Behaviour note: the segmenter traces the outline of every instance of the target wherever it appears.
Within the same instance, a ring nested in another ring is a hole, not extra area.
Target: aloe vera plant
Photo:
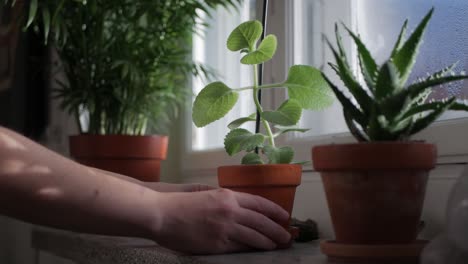
[[[354,100],[350,99],[334,84],[324,75],[325,79],[342,105],[345,120],[353,136],[360,141],[383,141],[408,140],[410,136],[422,130],[431,124],[446,110],[463,110],[468,111],[468,106],[454,97],[438,101],[428,99],[433,87],[443,84],[468,78],[467,74],[457,75],[453,72],[456,63],[432,74],[425,78],[420,78],[410,85],[406,85],[409,76],[416,60],[426,27],[433,13],[433,7],[422,20],[411,35],[405,40],[408,19],[405,21],[389,59],[381,65],[377,65],[370,53],[360,38],[343,24],[343,26],[356,44],[358,57],[363,78],[368,89],[358,82],[352,71],[347,59],[337,24],[335,26],[337,50],[328,42],[337,64],[328,63],[341,79]]]
[[[257,43],[263,31],[262,24],[258,21],[247,21],[235,28],[229,36],[227,42],[227,48],[232,51],[238,51],[245,53],[240,62],[253,67],[253,85],[248,87],[232,88],[221,82],[214,82],[207,85],[197,96],[194,102],[192,115],[193,121],[197,127],[203,127],[225,116],[236,104],[240,92],[248,91],[252,92],[252,100],[256,107],[261,122],[266,133],[254,133],[239,127],[245,123],[257,121],[254,114],[234,120],[228,125],[230,132],[226,135],[224,143],[226,152],[231,155],[244,151],[248,153],[242,158],[242,164],[287,163],[293,162],[294,152],[290,146],[278,147],[275,143],[275,138],[285,133],[294,131],[303,132],[309,130],[296,127],[303,109],[316,110],[329,106],[333,100],[331,91],[322,76],[320,71],[310,66],[302,65],[295,65],[290,68],[287,79],[281,83],[258,85],[258,65],[271,59],[276,52],[277,38],[272,34],[265,37],[257,47]],[[274,88],[286,88],[289,96],[276,110],[264,110],[258,100],[257,94],[260,89],[268,90]],[[266,160],[253,151],[257,148],[266,156]]]

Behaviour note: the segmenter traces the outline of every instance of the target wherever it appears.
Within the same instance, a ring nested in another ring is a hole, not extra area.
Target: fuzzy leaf
[[[333,98],[331,95],[331,90],[323,78],[319,70],[309,66],[303,65],[295,65],[290,68],[286,82],[284,84],[288,89],[289,98],[297,101],[302,108],[306,109],[315,110],[322,109],[332,104]]]
[[[224,142],[226,152],[231,156],[243,150],[247,151],[251,151],[258,147],[262,146],[265,139],[265,136],[261,134],[254,134],[245,129],[238,128],[230,131],[226,136]]]
[[[254,153],[247,153],[243,158],[242,157],[241,164],[250,165],[264,164],[261,158],[258,154]]]
[[[395,66],[391,61],[387,61],[387,62],[383,64],[379,71],[375,92],[375,96],[377,100],[390,96],[402,88],[400,88],[399,80],[398,71]]]
[[[259,46],[257,50],[246,55],[241,59],[241,63],[244,64],[253,65],[262,63],[267,61],[271,59],[274,55],[276,51],[277,45],[277,40],[275,36],[273,35],[267,35],[263,40]]]
[[[292,162],[294,155],[294,150],[290,147],[287,146],[285,147],[278,148],[270,146],[264,146],[263,150],[265,154],[268,158],[270,164],[288,164]]]
[[[241,24],[234,29],[229,36],[227,42],[227,48],[232,51],[236,51],[244,49],[248,49],[251,50],[255,45],[255,44],[260,38],[263,30],[262,25],[259,21],[256,20],[252,21],[248,21]]]
[[[292,132],[299,132],[303,133],[308,131],[311,129],[306,129],[294,127],[288,127],[276,126],[276,134],[275,132],[274,137],[277,137],[285,133]]]
[[[335,58],[337,67],[332,66],[332,67],[348,89],[355,99],[364,113],[369,113],[369,107],[371,103],[371,98],[355,78],[350,68],[345,61],[342,56],[341,57],[329,42],[328,44]]]
[[[343,25],[353,39],[357,47],[358,51],[358,56],[362,73],[365,80],[370,90],[374,92],[375,82],[374,78],[377,74],[377,65],[375,61],[371,55],[369,51],[359,37],[354,34],[350,29],[343,24]]]
[[[215,121],[221,118],[227,114],[234,106],[238,99],[238,93],[234,91],[227,86],[221,82],[215,82],[206,86],[199,94],[196,98],[193,106],[193,110],[192,115],[193,121],[197,127],[202,127]]]
[[[292,99],[286,101],[275,111],[263,111],[262,117],[269,122],[280,125],[285,126],[291,126],[297,124],[301,116],[302,109],[298,102]]]
[[[254,113],[247,117],[243,117],[235,120],[228,124],[228,128],[230,129],[234,129],[239,127],[245,123],[247,122],[256,121],[256,114]]]
[[[416,56],[417,56],[422,39],[424,33],[427,25],[433,13],[434,8],[431,9],[426,15],[417,27],[413,33],[398,51],[392,58],[395,65],[399,71],[400,75],[400,83],[402,87],[405,84],[410,74],[416,60]]]

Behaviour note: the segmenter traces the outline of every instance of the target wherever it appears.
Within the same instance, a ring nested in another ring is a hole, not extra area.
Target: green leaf
[[[294,155],[294,150],[290,147],[289,146],[278,148],[267,145],[263,149],[264,154],[268,157],[269,161],[269,164],[288,164],[292,162]]]
[[[290,68],[286,82],[284,84],[288,89],[289,98],[297,101],[301,107],[305,109],[316,110],[322,109],[329,106],[333,103],[333,98],[331,95],[331,91],[325,80],[324,80],[320,71],[310,66],[302,65],[295,65]]]
[[[253,21],[248,21],[241,24],[232,31],[228,38],[227,43],[227,48],[232,51],[236,51],[246,49],[252,50],[255,46],[255,44],[260,38],[263,30],[262,25],[259,21],[255,20]]]
[[[247,122],[256,121],[256,114],[254,113],[247,117],[243,117],[235,120],[228,124],[228,128],[230,129],[234,129],[239,127],[245,123]]]
[[[243,158],[242,157],[241,164],[250,165],[264,164],[261,158],[258,154],[254,153],[247,153]]]
[[[328,44],[336,60],[337,68],[333,64],[332,69],[336,72],[355,99],[364,113],[369,113],[369,107],[371,103],[371,98],[355,78],[352,71],[345,61],[343,56],[340,56],[330,43],[328,41]]]
[[[285,133],[292,132],[299,132],[303,133],[308,131],[311,129],[306,129],[294,127],[288,127],[276,126],[276,134],[275,132],[274,137],[277,137]]]
[[[275,111],[265,111],[262,113],[262,117],[269,122],[280,125],[285,126],[291,126],[297,124],[301,116],[302,109],[298,102],[292,99],[288,99]]]
[[[396,53],[400,50],[403,44],[403,42],[405,38],[407,28],[408,20],[407,18],[404,22],[400,32],[398,36],[397,42],[396,42],[392,51],[391,57],[394,57]]]
[[[33,22],[36,16],[38,7],[38,0],[32,0],[30,1],[29,10],[28,19],[26,24],[25,29],[29,27]]]
[[[252,151],[257,147],[261,147],[265,139],[265,136],[261,134],[254,134],[245,129],[238,128],[230,131],[226,136],[224,142],[226,152],[231,156],[243,150],[248,151]]]
[[[439,106],[426,116],[416,121],[412,127],[411,132],[410,130],[409,135],[411,135],[419,132],[424,129],[432,123],[442,114],[451,107],[451,105],[455,102],[455,98],[451,98],[451,99],[439,105]]]
[[[238,99],[238,93],[231,89],[222,82],[215,82],[208,85],[199,93],[194,102],[192,115],[193,121],[197,127],[202,127],[207,125],[221,118],[227,114],[234,106]]]
[[[44,35],[44,40],[45,44],[47,44],[49,36],[50,30],[50,25],[51,19],[49,10],[47,8],[43,8],[42,13],[43,17]]]
[[[349,112],[344,109],[343,108],[343,113],[345,121],[352,135],[360,142],[364,142],[368,141],[368,140],[361,131],[357,128],[352,116],[351,115]]]
[[[455,76],[448,76],[431,79],[428,79],[421,82],[418,82],[407,87],[408,88],[400,92],[404,95],[409,94],[411,98],[415,97],[417,96],[427,88],[447,83],[461,80],[466,79],[468,79],[468,75],[459,75]]]
[[[399,81],[398,71],[395,66],[391,61],[387,61],[387,62],[383,64],[379,71],[378,77],[376,85],[375,94],[376,99],[379,100],[384,98],[390,96],[401,89]]]
[[[359,125],[364,128],[367,126],[367,122],[368,122],[366,117],[351,101],[323,74],[322,75],[325,80],[331,88],[340,102],[345,112],[349,113],[351,119],[356,121]]]
[[[241,59],[241,63],[244,64],[253,65],[262,63],[267,61],[271,59],[274,55],[276,51],[277,45],[277,40],[275,36],[273,35],[267,35],[263,40],[259,46],[257,50],[246,55]]]
[[[343,24],[344,27],[348,32],[353,39],[357,47],[358,51],[358,56],[362,73],[365,80],[370,90],[374,92],[375,82],[376,84],[375,78],[377,74],[377,65],[375,61],[371,55],[369,51],[359,37],[354,34],[350,29]]]
[[[392,59],[400,74],[400,83],[402,87],[405,84],[410,74],[416,60],[416,56],[417,56],[422,39],[424,33],[427,25],[433,13],[434,8],[431,9],[426,15],[417,27],[413,33],[398,51],[392,58]]]

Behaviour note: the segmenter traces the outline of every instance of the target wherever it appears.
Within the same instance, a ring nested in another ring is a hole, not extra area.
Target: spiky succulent
[[[353,74],[345,53],[337,24],[335,30],[337,42],[337,50],[329,43],[331,49],[336,60],[336,64],[329,63],[333,70],[337,73],[355,100],[347,98],[343,92],[324,75],[323,75],[343,107],[344,118],[353,136],[360,141],[383,141],[408,140],[410,136],[422,130],[431,124],[446,110],[463,110],[468,111],[468,105],[457,101],[455,97],[445,99],[440,101],[428,100],[433,87],[443,84],[468,78],[468,75],[457,75],[453,73],[454,64],[434,73],[426,78],[419,78],[417,82],[406,86],[407,81],[415,62],[426,27],[434,11],[433,7],[423,19],[407,40],[405,38],[408,20],[405,21],[389,59],[381,65],[377,65],[369,51],[359,37],[343,24],[343,26],[356,44],[361,71],[368,89],[359,83]]]

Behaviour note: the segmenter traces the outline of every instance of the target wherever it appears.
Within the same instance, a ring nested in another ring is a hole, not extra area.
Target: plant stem
[[[272,84],[268,84],[266,85],[257,86],[258,89],[263,89],[276,88],[280,88],[284,86],[284,83],[276,83]],[[254,89],[254,86],[245,86],[247,87],[236,88],[232,90],[241,91]]]
[[[273,134],[269,124],[266,120],[262,118],[263,109],[258,99],[258,90],[260,89],[258,85],[258,66],[254,64],[254,77],[253,96],[254,100],[257,110],[260,114],[260,118],[266,130],[271,147],[275,147],[274,135]]]

